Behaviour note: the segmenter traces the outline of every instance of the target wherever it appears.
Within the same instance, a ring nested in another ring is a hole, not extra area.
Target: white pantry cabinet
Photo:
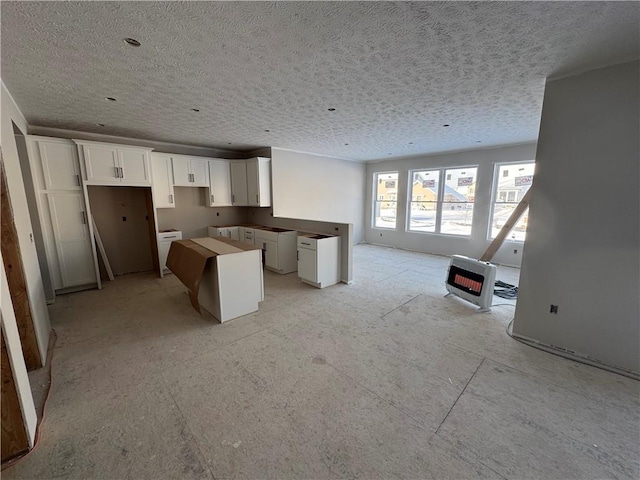
[[[155,208],[175,208],[174,190],[172,164],[170,155],[151,153],[150,158],[152,181],[152,189],[153,201]]]
[[[234,206],[251,206],[264,207],[271,206],[271,176],[270,159],[265,157],[256,157],[246,160],[233,160],[230,162],[231,170],[232,202]]]
[[[80,154],[83,160],[84,168],[84,179],[87,184],[94,185],[139,186],[151,186],[151,179],[149,163],[149,153],[151,149],[142,147],[78,140],[74,140],[79,147]]]
[[[179,155],[172,155],[173,179],[175,186],[209,187],[209,167],[207,158]]]
[[[29,135],[26,138],[30,167],[48,271],[52,289],[56,291],[87,285],[94,285],[98,282],[93,254],[93,244],[88,223],[89,219],[82,189],[77,146],[70,140]]]
[[[229,161],[221,159],[209,160],[209,195],[208,204],[211,207],[226,206],[231,206],[232,202],[230,168]]]

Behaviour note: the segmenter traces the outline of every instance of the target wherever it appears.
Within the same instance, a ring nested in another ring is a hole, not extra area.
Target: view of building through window
[[[497,165],[497,169],[494,185],[494,200],[491,219],[490,234],[491,239],[495,238],[508,219],[515,208],[530,187],[533,179],[535,163],[532,162],[516,164],[507,164]],[[528,217],[528,208],[507,238],[512,241],[524,241],[526,233]]]
[[[395,229],[396,225],[397,205],[398,172],[388,172],[384,173],[376,173],[374,176],[375,201],[374,202],[374,227]]]
[[[436,232],[437,204],[440,180],[440,170],[427,170],[425,171],[415,171],[411,173],[411,197],[409,215],[409,230],[421,232]]]
[[[439,233],[459,235],[471,235],[476,183],[477,167],[463,167],[463,168],[414,171],[410,173],[411,187],[411,195],[409,213],[409,231]],[[440,185],[443,174],[445,179],[444,186]]]

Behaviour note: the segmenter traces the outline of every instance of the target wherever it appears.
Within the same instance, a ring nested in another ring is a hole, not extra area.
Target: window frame
[[[535,160],[518,160],[520,161],[497,162],[494,163],[494,167],[492,187],[490,209],[487,228],[487,239],[489,242],[493,241],[496,237],[492,236],[494,215],[496,204],[509,204],[516,205],[520,203],[520,201],[506,201],[498,202],[497,199],[499,193],[498,190],[499,183],[502,177],[500,174],[500,168],[504,166],[514,167],[531,164],[534,166],[534,179],[535,177]],[[526,240],[526,231],[524,240],[509,238],[505,238],[504,242],[522,245]],[[528,208],[523,214],[528,214]],[[508,193],[505,197],[508,198]]]
[[[471,232],[468,234],[450,233],[442,232],[442,216],[444,203],[452,203],[444,201],[445,185],[447,181],[447,170],[475,169],[475,181],[477,184],[478,176],[479,164],[460,165],[436,167],[428,167],[412,169],[408,171],[405,227],[405,233],[431,235],[438,235],[450,237],[471,238],[473,234],[473,219],[471,226]],[[413,177],[415,172],[425,172],[427,171],[435,171],[439,172],[438,181],[438,188],[436,204],[436,214],[435,231],[431,232],[420,231],[411,229],[411,205],[413,202]],[[474,202],[461,202],[459,203],[473,204],[473,212],[475,212],[476,201],[474,196]]]
[[[376,229],[390,231],[395,231],[398,227],[398,192],[400,176],[400,170],[394,171],[385,171],[373,172],[372,185],[372,197],[371,220],[371,228]],[[397,178],[395,179],[396,185],[395,190],[396,188],[395,200],[385,200],[389,202],[395,202],[395,210],[396,214],[395,219],[395,227],[376,226],[376,207],[379,202],[386,201],[378,199],[378,180],[381,175],[389,175],[391,174],[396,174]]]

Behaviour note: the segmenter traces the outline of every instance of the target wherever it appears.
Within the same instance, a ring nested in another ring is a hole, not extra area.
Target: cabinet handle
[[[163,237],[163,240],[174,238],[177,238],[177,235],[172,235],[174,236],[167,236]]]
[[[169,194],[169,203],[173,204],[173,195],[171,194]]]
[[[259,205],[260,202],[259,201],[259,196],[257,193],[256,197],[256,201]]]
[[[297,251],[297,259],[299,262],[299,251]]]
[[[235,203],[235,195],[232,194],[232,203]]]
[[[301,242],[302,245],[305,245],[310,246],[310,243]]]
[[[87,212],[83,211],[81,213],[82,218],[82,222],[83,224],[87,224],[87,220],[86,213]]]
[[[215,202],[214,197],[214,195],[211,195],[211,203],[213,204]]]
[[[120,178],[119,173],[119,167],[114,167],[115,169],[115,174],[116,178]]]
[[[194,174],[190,174],[190,182],[193,183],[194,183]]]
[[[81,186],[80,177],[77,173],[75,176],[76,178],[76,184],[77,186]]]

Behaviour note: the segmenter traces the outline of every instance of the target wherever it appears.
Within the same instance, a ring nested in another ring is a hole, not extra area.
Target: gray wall
[[[363,221],[365,164],[329,157],[280,149],[271,148],[273,215],[279,217],[349,224],[353,224],[354,236],[354,244],[363,241]]]
[[[174,229],[181,230],[184,238],[190,238],[207,237],[207,226],[225,226],[245,223],[248,209],[244,207],[224,207],[214,208],[205,206],[207,189],[192,187],[175,187],[174,192],[176,207],[157,209],[158,225],[159,230]]]
[[[497,148],[458,152],[367,163],[366,173],[365,242],[370,243],[391,246],[415,251],[445,255],[459,254],[477,258],[484,252],[489,244],[488,236],[494,163],[531,161],[535,160],[535,143]],[[464,237],[426,233],[407,232],[407,207],[409,175],[409,170],[448,167],[463,167],[478,165],[476,196],[474,207],[472,236]],[[398,201],[397,222],[395,230],[374,228],[372,218],[373,188],[373,173],[397,170],[399,174],[397,195]],[[519,266],[522,258],[522,243],[506,241],[494,258],[493,262],[513,266]]]
[[[519,296],[513,330],[515,334],[549,345],[565,348],[609,365],[640,373],[640,307],[638,299],[640,288],[640,207],[639,203],[640,177],[639,62],[634,62],[592,71],[547,83],[544,100],[537,154],[537,167],[530,208],[529,231],[522,264]],[[559,306],[557,315],[549,314],[551,303]]]

